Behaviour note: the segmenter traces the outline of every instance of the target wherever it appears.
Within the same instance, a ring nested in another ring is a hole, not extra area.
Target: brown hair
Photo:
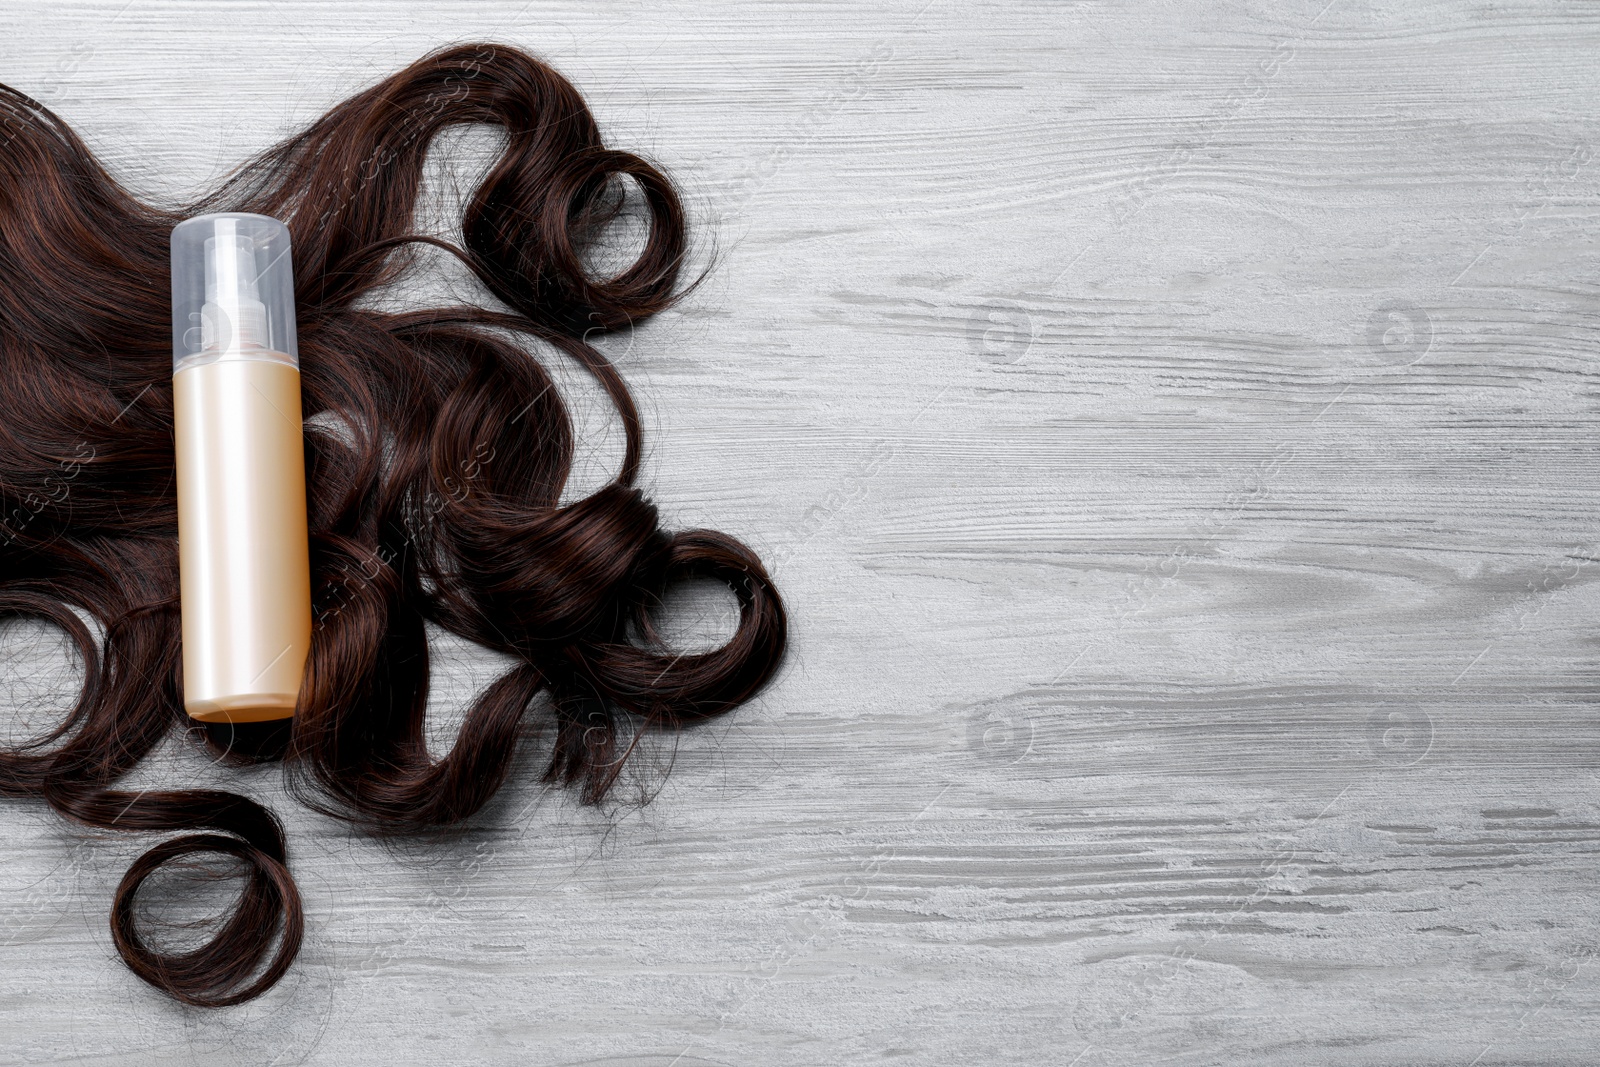
[[[296,717],[280,730],[211,737],[234,760],[283,759],[298,797],[380,834],[450,825],[475,813],[503,783],[536,695],[553,721],[546,779],[577,786],[588,803],[602,799],[645,728],[674,728],[723,713],[756,693],[774,674],[786,643],[783,605],[760,561],[743,544],[713,530],[663,532],[655,508],[634,485],[640,461],[640,419],[623,379],[588,338],[648,318],[680,296],[686,221],[674,186],[643,158],[607,148],[581,95],[549,66],[511,47],[477,44],[440,50],[340,104],[308,128],[252,160],[213,194],[177,213],[143,205],[121,189],[62,120],[25,95],[0,85],[0,615],[59,626],[82,658],[83,686],[56,728],[0,756],[0,792],[42,797],[63,815],[97,828],[186,832],[147,851],[124,876],[111,913],[115,945],[136,975],[191,1005],[231,1005],[258,995],[285,973],[301,943],[301,909],[278,820],[257,802],[222,791],[124,791],[113,788],[175,726],[185,726],[179,667],[168,234],[179,219],[207,210],[257,211],[286,221],[294,244],[316,626]],[[142,883],[162,865],[199,853],[232,857],[245,875],[241,898],[211,940],[188,952],[162,952],[140,936],[134,903]],[[609,484],[571,504],[558,501],[573,462],[574,429],[549,373],[515,337],[531,338],[577,361],[606,391],[626,433],[621,469]],[[506,144],[463,208],[461,246],[410,232],[427,147],[439,131],[462,123],[501,126]],[[434,759],[425,746],[429,623],[515,658],[516,664],[476,696],[449,754]],[[505,309],[458,305],[392,314],[361,305],[362,297],[400,278],[418,241],[444,248],[467,265]],[[689,654],[665,648],[655,611],[667,585],[696,575],[725,582],[739,600],[739,625],[723,648]],[[584,260],[629,201],[625,177],[650,217],[639,257],[612,278],[595,277]]]

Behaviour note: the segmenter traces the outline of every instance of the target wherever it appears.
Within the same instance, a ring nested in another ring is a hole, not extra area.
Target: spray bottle
[[[289,235],[282,222],[262,215],[223,212],[190,218],[174,228],[171,238],[174,350],[174,398],[184,702],[189,716],[200,721],[240,723],[288,718],[294,714],[312,630],[301,394]]]

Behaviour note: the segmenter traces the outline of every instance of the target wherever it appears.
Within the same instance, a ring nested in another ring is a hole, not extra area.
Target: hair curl
[[[588,803],[605,796],[643,728],[675,728],[720,714],[750,698],[773,676],[786,646],[784,606],[757,556],[714,530],[662,531],[656,509],[637,488],[641,421],[623,379],[588,337],[641,321],[677,299],[686,245],[684,212],[671,181],[639,156],[607,148],[581,95],[548,65],[512,47],[484,44],[441,49],[338,105],[308,128],[253,159],[210,196],[176,213],[139,203],[116,183],[63,121],[24,94],[0,85],[0,565],[0,617],[37,619],[63,630],[83,663],[83,688],[58,726],[0,756],[0,793],[42,797],[62,815],[97,828],[183,833],[147,851],[122,879],[111,913],[115,945],[137,976],[190,1005],[227,1006],[258,996],[288,969],[302,940],[302,911],[278,819],[255,801],[217,790],[134,792],[114,788],[185,716],[181,694],[167,238],[174,223],[199,211],[241,210],[280,217],[292,233],[304,405],[309,424],[325,412],[345,431],[306,434],[315,627],[296,717],[251,758],[282,759],[301,800],[377,833],[415,832],[472,816],[504,782],[535,696],[553,718],[546,780],[575,785]],[[200,853],[233,858],[245,875],[241,897],[214,937],[191,952],[163,952],[140,937],[134,905],[141,886],[160,866]],[[574,429],[549,372],[511,337],[531,337],[578,362],[605,390],[625,430],[625,449],[616,479],[581,500],[559,503],[573,461]],[[411,232],[426,150],[439,132],[464,123],[500,126],[505,146],[464,207],[461,246]],[[424,734],[428,689],[427,622],[515,658],[515,664],[475,697],[449,754],[430,756]],[[505,308],[455,306],[391,313],[358,304],[402,274],[417,243],[438,246],[461,260]],[[666,647],[652,614],[666,585],[696,575],[723,581],[738,598],[739,625],[723,648],[687,655]],[[596,278],[584,258],[623,207],[625,177],[650,215],[642,252],[620,274]]]

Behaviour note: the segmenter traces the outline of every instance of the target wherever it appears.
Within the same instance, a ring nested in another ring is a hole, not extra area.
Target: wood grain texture
[[[538,748],[492,810],[450,839],[383,847],[293,805],[272,772],[222,773],[179,744],[140,781],[226,783],[269,801],[288,821],[310,927],[301,963],[272,994],[238,1011],[184,1011],[139,985],[114,957],[104,916],[117,878],[148,841],[82,837],[29,803],[0,806],[0,1061],[22,1063],[713,1065],[955,1064],[1589,1064],[1600,1054],[1599,465],[1600,5],[1572,2],[925,3],[651,4],[12,1],[0,8],[0,78],[55,106],[140,194],[178,202],[361,85],[442,43],[490,37],[544,53],[588,94],[611,140],[664,162],[689,192],[708,281],[683,308],[610,344],[646,408],[649,482],[670,523],[727,529],[772,559],[793,612],[794,650],[778,682],[753,705],[654,754],[673,770],[650,804],[592,811],[537,786]],[[51,634],[6,630],[13,719],[47,720],[73,679]],[[495,663],[441,637],[439,736]],[[715,626],[718,598],[686,600],[685,626]],[[597,414],[589,429],[601,478],[615,433]]]

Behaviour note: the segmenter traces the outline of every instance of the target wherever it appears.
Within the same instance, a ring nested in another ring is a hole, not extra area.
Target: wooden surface
[[[113,955],[105,915],[120,873],[150,841],[79,834],[33,803],[0,806],[0,1060],[9,1063],[720,1065],[950,1064],[1588,1064],[1600,1058],[1599,468],[1600,6],[1590,3],[849,3],[650,5],[9,0],[0,10],[0,78],[54,105],[140,194],[178,201],[355,89],[441,43],[489,37],[540,51],[584,89],[613,141],[663,161],[688,190],[710,279],[681,310],[611,344],[648,413],[648,480],[670,523],[727,529],[772,559],[793,614],[794,647],[780,680],[751,707],[656,751],[632,798],[599,812],[537,786],[537,751],[494,809],[452,839],[384,847],[294,806],[273,771],[224,773],[179,744],[140,781],[223,781],[269,801],[287,818],[310,925],[300,964],[270,996],[237,1011],[184,1011],[139,984]],[[53,716],[74,680],[55,636],[6,630],[12,735]],[[441,638],[439,734],[494,663]],[[686,595],[683,627],[715,634],[726,602]],[[589,430],[602,478],[615,431],[596,413]]]

